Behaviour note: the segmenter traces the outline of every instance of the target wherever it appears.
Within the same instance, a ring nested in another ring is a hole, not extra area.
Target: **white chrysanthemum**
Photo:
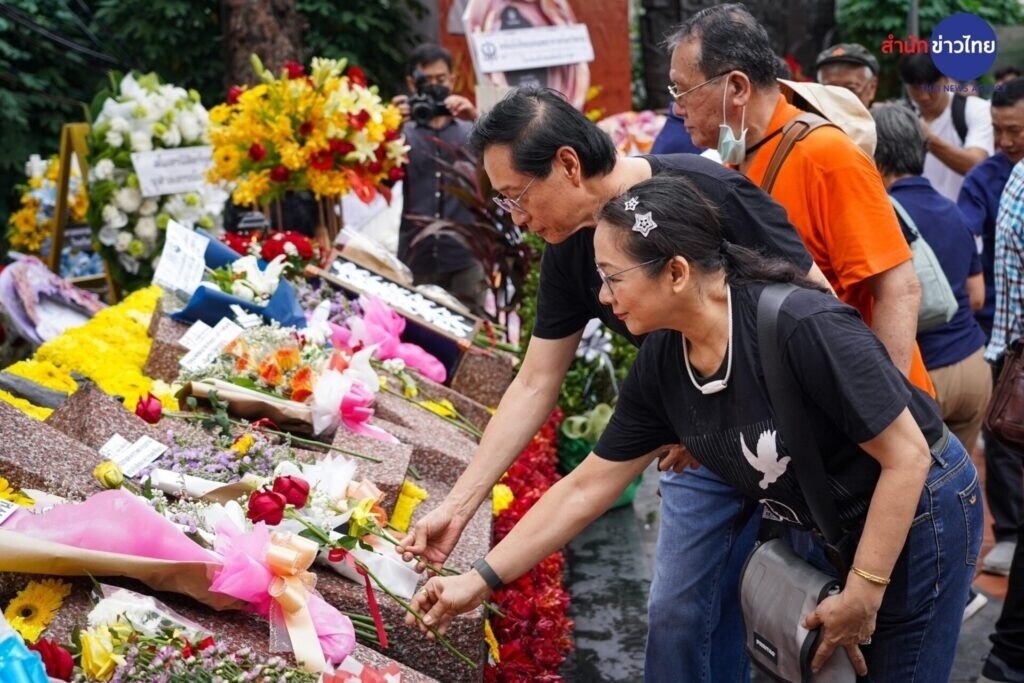
[[[124,142],[124,137],[121,133],[111,130],[106,133],[105,138],[106,144],[112,147],[118,148],[122,146]]]
[[[105,225],[118,229],[127,225],[128,220],[127,215],[122,212],[114,204],[108,204],[103,209],[101,213],[102,218]]]
[[[135,225],[134,232],[137,237],[150,245],[154,244],[158,236],[158,229],[156,221],[153,217],[141,217]]]
[[[114,163],[109,159],[102,159],[93,166],[93,176],[96,180],[101,181],[109,180],[113,178],[115,167]]]
[[[123,134],[129,132],[130,128],[127,120],[120,116],[115,116],[110,121],[110,130]]]
[[[182,136],[177,126],[170,126],[166,132],[161,135],[161,142],[167,147],[176,147],[180,145],[182,141]]]
[[[109,225],[104,225],[98,233],[98,239],[100,243],[108,247],[114,245],[118,236],[121,232],[120,228]]]
[[[150,216],[155,215],[159,207],[158,201],[154,198],[148,198],[143,200],[138,210],[139,214],[142,216]]]
[[[135,258],[126,253],[118,253],[118,261],[123,268],[128,272],[133,275],[138,273],[140,265],[139,261]]]
[[[177,121],[177,125],[181,135],[182,141],[186,143],[193,143],[197,141],[203,133],[203,129],[196,115],[187,111],[180,114]]]
[[[131,187],[124,187],[117,190],[114,196],[114,202],[120,210],[129,213],[133,213],[139,210],[142,200],[142,196],[139,190]]]
[[[117,236],[114,246],[115,250],[119,252],[123,252],[127,250],[133,239],[132,233],[127,231],[122,231]]]
[[[150,133],[142,131],[136,131],[131,134],[131,147],[134,152],[144,152],[153,150],[152,138]]]

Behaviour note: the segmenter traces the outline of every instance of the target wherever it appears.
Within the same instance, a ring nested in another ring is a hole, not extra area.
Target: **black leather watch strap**
[[[504,587],[504,583],[484,558],[480,558],[472,564],[472,568],[477,571],[491,590],[497,590]]]

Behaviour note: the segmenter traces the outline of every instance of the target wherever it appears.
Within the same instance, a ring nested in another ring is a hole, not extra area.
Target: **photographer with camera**
[[[462,223],[474,223],[474,214],[458,199],[446,192],[447,183],[442,162],[453,163],[466,146],[477,111],[472,102],[465,97],[451,94],[452,76],[452,57],[448,51],[434,44],[422,44],[414,50],[409,61],[406,81],[411,94],[397,96],[392,100],[404,116],[403,134],[410,148],[408,165],[403,183],[404,210],[399,235],[398,256],[413,272],[415,284],[435,284],[445,289],[476,313],[482,306],[486,292],[485,271],[466,245],[452,235],[434,235],[413,243],[418,234],[425,229],[424,219],[442,219]]]

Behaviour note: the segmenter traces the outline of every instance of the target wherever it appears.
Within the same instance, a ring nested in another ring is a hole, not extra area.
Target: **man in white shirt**
[[[916,107],[927,136],[929,151],[926,157],[923,176],[928,179],[936,190],[953,201],[957,201],[964,175],[976,165],[993,153],[993,134],[989,103],[980,97],[956,95],[946,86],[954,86],[954,82],[939,71],[927,52],[903,56],[899,64],[900,77],[907,89],[908,95]]]

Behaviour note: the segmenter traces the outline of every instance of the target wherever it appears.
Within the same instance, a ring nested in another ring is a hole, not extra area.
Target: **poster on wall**
[[[533,86],[554,89],[564,94],[578,108],[583,108],[590,82],[589,62],[595,58],[586,25],[578,23],[567,0],[468,0],[463,17],[463,26],[469,40],[478,83],[489,84],[498,90],[506,87]]]

